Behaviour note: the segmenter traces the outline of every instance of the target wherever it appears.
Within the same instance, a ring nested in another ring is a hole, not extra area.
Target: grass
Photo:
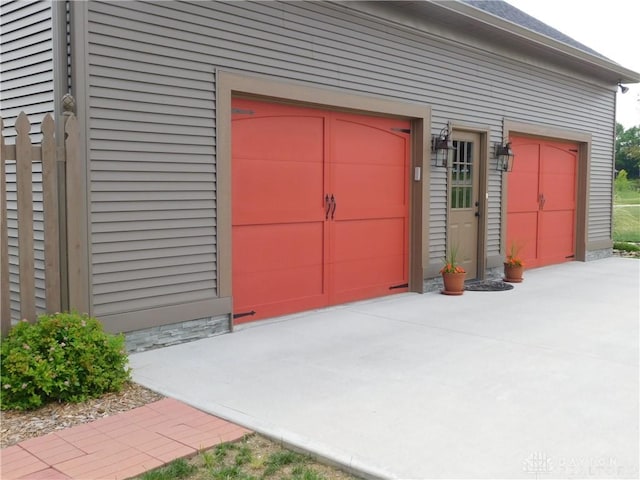
[[[161,468],[146,473],[137,480],[284,480],[356,480],[356,478],[337,469],[316,462],[309,456],[291,451],[257,434],[253,434],[244,437],[240,442],[220,444],[189,459],[178,459]]]
[[[640,205],[635,205],[631,206],[614,206],[614,224],[613,235],[614,241],[621,242],[640,242]]]
[[[631,204],[636,205],[640,205],[640,191],[635,189],[630,189],[626,190],[621,190],[615,191],[614,196],[614,204],[625,205],[629,205]]]
[[[187,478],[196,471],[196,467],[184,459],[177,459],[169,464],[165,467],[144,474],[142,478],[145,480],[173,480],[185,479]]]
[[[616,190],[614,198],[614,204],[613,221],[614,225],[613,232],[613,239],[617,242],[640,242],[640,190],[633,188],[625,190]]]

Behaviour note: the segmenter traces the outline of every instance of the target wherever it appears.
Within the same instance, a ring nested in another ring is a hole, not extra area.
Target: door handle
[[[331,207],[329,196],[327,193],[325,196],[325,220],[328,220]]]
[[[334,195],[332,195],[331,198],[332,207],[331,216],[332,221],[334,218],[335,213],[337,205]]]
[[[545,197],[543,193],[539,194],[539,205],[541,211],[542,209],[543,211],[546,200]]]

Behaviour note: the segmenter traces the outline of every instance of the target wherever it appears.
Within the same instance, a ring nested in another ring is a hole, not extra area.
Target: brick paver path
[[[119,414],[24,441],[16,445],[0,450],[0,477],[4,480],[24,479],[41,480],[75,479],[79,480],[126,479],[163,465],[177,458],[183,457],[225,442],[237,440],[250,431],[172,399],[166,399]]]

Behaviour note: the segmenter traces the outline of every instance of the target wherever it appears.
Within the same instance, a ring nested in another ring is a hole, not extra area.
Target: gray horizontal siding
[[[40,125],[45,115],[54,111],[51,1],[2,1],[0,12],[0,115],[3,119],[5,128],[3,133],[11,144],[16,134],[14,127],[18,114],[23,111],[27,114],[31,125],[31,141],[35,144],[41,140]],[[19,264],[18,251],[16,189],[15,180],[15,163],[9,163],[7,167],[7,194],[10,291],[10,303],[12,320],[20,319]],[[37,313],[45,313],[44,255],[41,163],[33,163],[34,259]]]
[[[39,131],[39,124],[47,113],[53,112],[54,101],[53,72],[52,14],[50,1],[2,1],[0,20],[0,112],[5,124],[5,136],[15,136],[14,123],[20,111],[24,110],[32,124],[32,131]],[[38,133],[33,135],[33,141],[38,142],[42,136]]]
[[[212,67],[206,71],[189,71],[176,66],[126,60],[136,49],[136,41],[127,38],[115,43],[99,34],[103,29],[102,20],[119,22],[119,18],[107,19],[99,11],[105,8],[119,10],[118,6],[91,4],[91,18],[99,22],[90,24],[90,62],[89,69],[91,129],[89,133],[91,158],[91,221],[93,296],[94,315],[101,316],[210,299],[217,296],[216,273],[216,202],[214,78]]]
[[[490,127],[492,143],[501,140],[503,118],[542,125],[587,132],[593,135],[592,171],[589,237],[593,241],[610,236],[610,220],[597,214],[610,203],[611,161],[613,110],[612,93],[605,88],[556,71],[535,61],[530,64],[495,53],[495,47],[476,41],[474,46],[466,46],[428,34],[391,27],[388,23],[354,12],[355,5],[318,2],[152,2],[91,3],[90,7],[91,149],[93,173],[97,167],[110,170],[116,175],[96,183],[92,193],[92,212],[103,212],[106,205],[119,203],[121,194],[127,195],[127,202],[146,202],[139,212],[181,211],[166,204],[177,200],[179,190],[191,200],[214,200],[214,180],[210,178],[212,198],[194,195],[195,184],[176,175],[174,186],[153,179],[131,181],[140,191],[112,185],[119,175],[124,180],[130,170],[119,169],[117,164],[151,162],[154,172],[159,164],[186,167],[171,171],[186,175],[193,172],[214,173],[215,145],[212,74],[215,67],[306,83],[314,86],[431,105],[434,135],[448,122]],[[430,258],[435,261],[444,254],[446,239],[446,192],[444,172],[433,169],[430,181]],[[488,255],[499,254],[501,179],[492,160],[489,168]],[[93,219],[94,242],[112,230],[106,225],[119,223],[110,218],[103,224]],[[197,214],[182,221],[191,228],[206,229]],[[188,208],[215,217],[215,206],[199,204]],[[121,135],[116,122],[124,119],[129,133]],[[164,204],[150,210],[149,202],[164,200]],[[164,199],[160,193],[166,191],[172,198]],[[180,238],[189,237],[187,229]],[[150,217],[144,222],[157,222]]]

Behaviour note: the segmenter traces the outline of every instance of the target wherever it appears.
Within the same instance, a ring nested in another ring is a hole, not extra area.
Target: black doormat
[[[508,283],[501,281],[483,281],[481,282],[476,282],[465,286],[465,290],[472,291],[501,291],[510,290],[514,288],[514,286]]]

